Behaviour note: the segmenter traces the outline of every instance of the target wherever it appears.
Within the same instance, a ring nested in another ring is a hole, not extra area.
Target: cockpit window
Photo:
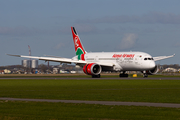
[[[153,58],[144,58],[144,60],[153,60]]]

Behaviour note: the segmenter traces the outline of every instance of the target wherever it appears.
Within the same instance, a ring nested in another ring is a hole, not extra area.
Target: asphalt
[[[69,80],[91,80],[95,79],[100,80],[106,80],[104,79],[111,80],[115,79],[118,80],[180,80],[180,77],[165,77],[159,78],[161,77],[155,78],[151,77],[147,78],[129,78],[131,77],[127,78],[83,78],[69,77],[61,77],[63,78],[59,77],[43,77],[45,78],[41,77],[27,77],[21,78],[23,77],[19,78],[13,77],[15,78],[0,78],[0,80],[3,79],[41,79],[46,80],[44,79],[50,80],[48,79],[62,80],[66,80],[64,79]]]
[[[92,104],[108,105],[116,105],[121,106],[119,105],[126,106],[141,106],[156,107],[161,107],[176,108],[180,108],[180,104],[164,103],[153,103],[137,102],[123,102],[107,101],[90,101],[74,100],[59,100],[43,99],[31,99],[15,98],[0,98],[0,100],[9,101],[25,101],[40,102],[51,102],[56,103],[60,102],[65,103],[77,103]]]

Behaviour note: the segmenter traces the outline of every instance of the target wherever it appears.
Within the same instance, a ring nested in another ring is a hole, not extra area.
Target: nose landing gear
[[[144,78],[147,78],[148,76],[147,72],[146,74],[145,72],[143,75]]]
[[[148,75],[146,71],[143,71],[143,77],[146,78],[148,77]]]

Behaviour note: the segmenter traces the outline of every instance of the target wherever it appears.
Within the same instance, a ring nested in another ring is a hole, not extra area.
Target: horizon
[[[179,64],[180,54],[178,51],[180,50],[180,9],[179,7],[180,1],[176,0],[172,1],[164,0],[155,1],[155,0],[148,1],[138,0],[135,1],[131,0],[128,1],[124,0],[113,0],[113,2],[109,0],[87,1],[78,0],[75,2],[68,0],[61,0],[63,1],[54,0],[50,1],[46,0],[42,1],[38,0],[25,1],[19,0],[14,1],[11,0],[7,1],[2,1],[0,5],[1,20],[0,25],[0,39],[1,43],[0,48],[0,66],[4,66],[16,64],[20,64],[23,58],[12,57],[5,54],[29,55],[28,44],[31,48],[32,56],[40,56],[49,55],[70,58],[74,57],[75,54],[71,30],[71,26],[75,27],[83,45],[87,52],[109,52],[138,51],[148,53],[153,57],[160,56],[167,56],[175,54],[175,57],[156,62],[158,64]],[[53,65],[58,65],[58,62],[49,62]],[[40,64],[46,62],[38,60]]]

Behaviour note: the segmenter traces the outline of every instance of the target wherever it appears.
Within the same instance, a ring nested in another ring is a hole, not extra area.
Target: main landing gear
[[[120,77],[128,77],[128,73],[127,75],[125,71],[122,72],[124,73],[120,73],[119,76]]]
[[[102,76],[99,74],[97,75],[92,75],[92,78],[100,78]]]
[[[143,77],[146,78],[148,77],[148,75],[146,71],[143,71]]]

